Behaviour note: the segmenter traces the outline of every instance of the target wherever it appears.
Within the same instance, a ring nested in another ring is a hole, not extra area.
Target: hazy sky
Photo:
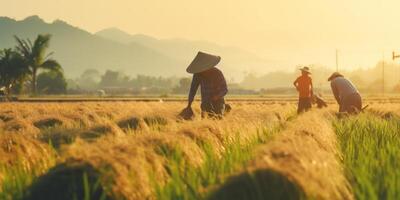
[[[241,47],[255,53],[264,58],[277,61],[284,67],[289,67],[299,64],[307,64],[318,63],[331,66],[335,65],[335,48],[339,49],[339,62],[342,67],[369,67],[374,65],[382,56],[383,51],[389,61],[392,50],[400,50],[400,0],[245,0],[98,0],[0,0],[0,14],[18,19],[22,19],[30,15],[37,14],[49,22],[58,18],[66,21],[71,24],[93,32],[110,27],[117,27],[132,34],[141,33],[163,38],[179,37],[196,40],[205,40],[225,45]]]

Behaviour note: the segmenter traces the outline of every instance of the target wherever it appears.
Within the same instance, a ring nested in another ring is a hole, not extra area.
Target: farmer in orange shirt
[[[308,67],[304,67],[300,69],[302,74],[302,75],[297,78],[293,83],[299,93],[299,97],[298,108],[297,112],[300,114],[301,113],[307,111],[312,108],[311,107],[311,98],[313,95],[313,91],[312,80],[310,76],[311,74],[310,70]]]

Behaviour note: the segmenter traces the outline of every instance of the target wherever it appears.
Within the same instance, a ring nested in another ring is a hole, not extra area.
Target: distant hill
[[[252,54],[237,48],[228,47],[224,47],[208,42],[177,39],[160,40],[146,35],[131,35],[114,28],[104,30],[94,34],[69,24],[61,20],[57,20],[51,23],[47,23],[37,16],[32,16],[19,21],[6,17],[0,17],[0,48],[9,48],[15,45],[14,35],[24,38],[30,38],[32,41],[38,34],[45,33],[49,33],[53,35],[50,48],[56,53],[52,56],[61,63],[68,77],[77,77],[86,69],[94,68],[103,71],[107,69],[111,69],[121,71],[130,75],[141,74],[159,76],[180,76],[187,75],[185,69],[198,51],[201,50],[220,55],[223,57],[221,64],[227,78],[239,78],[243,76],[244,72],[255,71],[265,72],[269,71],[267,61],[263,60]]]
[[[62,21],[58,20],[51,23],[46,23],[36,15],[19,21],[4,17],[0,18],[0,48],[9,48],[15,45],[14,35],[24,38],[30,38],[32,41],[39,33],[49,33],[53,35],[50,47],[56,53],[52,56],[62,64],[67,76],[72,77],[79,76],[85,69],[94,68],[103,71],[107,69],[119,70],[131,74],[164,75],[168,76],[173,75],[183,75],[182,69],[186,63],[179,62],[155,50],[139,44],[131,43],[129,45],[123,44],[97,36],[86,31],[70,25]]]
[[[229,73],[225,73],[229,77],[242,77],[245,72],[260,72],[265,73],[270,71],[274,68],[269,61],[262,59],[251,53],[236,47],[225,47],[210,42],[202,41],[194,41],[182,39],[158,39],[148,36],[140,34],[132,35],[116,28],[109,28],[96,33],[96,35],[124,44],[140,44],[149,48],[151,48],[178,61],[189,64],[198,51],[203,51],[222,56],[221,67]]]

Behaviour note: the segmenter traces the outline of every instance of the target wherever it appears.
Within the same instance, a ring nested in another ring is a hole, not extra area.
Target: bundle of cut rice
[[[178,118],[185,120],[193,120],[195,117],[195,115],[191,107],[187,107],[181,111],[178,116]]]

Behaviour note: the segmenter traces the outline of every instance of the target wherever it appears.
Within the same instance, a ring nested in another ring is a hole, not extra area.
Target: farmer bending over
[[[222,118],[225,110],[225,104],[224,97],[228,91],[226,82],[222,72],[214,67],[221,61],[221,57],[199,52],[187,69],[187,72],[193,74],[193,77],[189,94],[188,100],[188,104],[187,108],[191,108],[192,103],[197,92],[198,87],[201,86],[201,103],[202,117],[208,117]]]
[[[328,79],[331,83],[331,88],[333,93],[336,100],[339,105],[339,112],[357,113],[361,111],[362,106],[362,102],[361,97],[358,90],[356,88],[352,83],[352,82],[347,79],[343,77],[343,75],[337,72],[334,72]]]
[[[299,114],[303,112],[307,111],[311,109],[311,107],[313,92],[312,80],[310,76],[311,74],[310,70],[308,67],[304,67],[300,69],[302,74],[293,83],[299,93],[299,97],[298,108],[297,113]]]

